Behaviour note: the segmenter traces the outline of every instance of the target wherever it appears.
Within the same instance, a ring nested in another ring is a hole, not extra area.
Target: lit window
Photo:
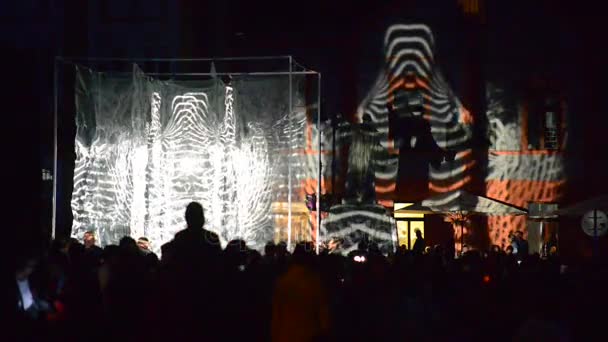
[[[416,239],[415,230],[419,228],[424,238],[424,214],[418,213],[393,213],[396,220],[399,246],[404,245],[409,249],[412,249]],[[413,204],[414,203],[394,203],[394,210],[395,212]]]

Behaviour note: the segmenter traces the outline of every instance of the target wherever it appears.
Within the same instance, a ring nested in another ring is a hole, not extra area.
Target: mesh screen
[[[217,233],[223,244],[233,239],[244,239],[250,247],[259,249],[268,241],[277,238],[277,233],[297,224],[300,233],[292,239],[309,239],[312,216],[298,208],[305,207],[306,186],[315,182],[318,174],[318,155],[309,151],[316,135],[309,109],[315,106],[306,100],[306,78],[300,75],[254,76],[234,77],[228,85],[217,79],[193,81],[159,80],[147,76],[135,66],[129,75],[96,72],[79,68],[76,74],[76,159],[72,200],[73,224],[72,235],[79,238],[88,230],[95,230],[102,245],[117,243],[122,236],[148,236],[155,251],[185,226],[184,214],[186,205],[192,201],[199,201],[205,209],[206,228]]]

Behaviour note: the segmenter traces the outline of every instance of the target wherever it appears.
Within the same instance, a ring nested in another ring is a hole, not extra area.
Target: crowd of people
[[[347,256],[326,251],[317,255],[311,242],[298,243],[291,254],[284,243],[268,243],[263,254],[248,248],[243,241],[235,240],[222,249],[217,236],[204,228],[204,216],[201,204],[191,203],[186,209],[187,228],[176,234],[172,241],[162,246],[162,260],[151,252],[147,239],[121,238],[119,245],[97,246],[93,232],[85,234],[83,244],[74,239],[56,239],[45,253],[23,245],[14,265],[13,298],[16,340],[107,341],[233,341],[325,341],[516,340],[535,341],[602,340],[601,312],[605,306],[606,268],[601,265],[563,265],[556,254],[542,259],[537,255],[506,253],[495,247],[487,251],[470,250],[454,259],[453,249],[440,246],[425,249],[421,234],[412,251],[403,246],[388,256],[382,255],[374,243],[363,243]]]

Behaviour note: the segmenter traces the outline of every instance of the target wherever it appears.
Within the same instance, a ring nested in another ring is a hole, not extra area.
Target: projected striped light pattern
[[[73,236],[80,237],[86,230],[95,229],[102,244],[116,243],[123,235],[146,236],[151,240],[154,251],[158,252],[162,244],[170,240],[176,232],[184,228],[184,209],[189,202],[198,201],[203,204],[207,221],[206,228],[217,232],[223,244],[232,239],[244,239],[252,248],[261,248],[274,234],[273,218],[270,212],[271,203],[293,192],[295,201],[299,199],[300,185],[307,179],[316,177],[318,160],[288,152],[303,149],[306,144],[306,116],[303,110],[287,114],[268,127],[259,122],[245,122],[247,133],[243,135],[234,105],[236,93],[232,87],[226,85],[224,96],[224,114],[219,116],[213,112],[208,94],[201,92],[185,92],[170,99],[170,118],[162,124],[161,113],[164,99],[160,91],[150,94],[150,114],[143,139],[138,139],[126,129],[113,141],[98,136],[88,147],[76,137],[76,161],[72,201],[73,221]],[[288,176],[285,164],[292,162],[294,187],[288,190]]]
[[[415,86],[422,94],[423,117],[430,123],[432,137],[441,149],[457,151],[455,161],[443,163],[436,169],[431,166],[428,179],[431,195],[437,195],[436,200],[458,201],[457,197],[441,197],[461,188],[471,180],[470,169],[475,163],[468,145],[472,135],[470,115],[454,94],[440,72],[434,58],[434,39],[431,31],[427,25],[391,25],[386,32],[384,40],[385,63],[372,87],[359,106],[357,114],[359,123],[367,113],[378,132],[382,152],[374,153],[375,189],[378,202],[388,207],[392,206],[399,166],[397,142],[389,135],[389,116],[387,104],[392,103],[396,109],[406,107],[407,98],[396,96],[399,88],[406,88],[404,76],[406,70],[415,74]],[[394,248],[397,241],[395,223],[382,206],[376,205],[335,205],[321,225],[325,240],[338,239],[342,241],[343,253],[357,247],[361,240],[367,238],[375,241],[385,253]],[[337,153],[344,142],[348,141],[349,129],[342,129],[337,132],[336,143]]]
[[[564,190],[567,179],[566,174],[563,151],[566,145],[567,132],[558,151],[542,150],[529,150],[526,141],[526,135],[530,133],[524,128],[525,116],[525,103],[521,100],[513,101],[509,99],[510,91],[500,86],[488,82],[486,86],[487,116],[489,123],[488,131],[491,144],[491,149],[488,160],[488,172],[485,180],[487,196],[523,208],[527,208],[530,202],[545,203],[559,202],[564,194]],[[510,243],[509,235],[516,230],[526,231],[528,224],[525,216],[488,217],[488,232],[491,243],[505,247]],[[563,103],[563,110],[565,114],[565,103]]]
[[[384,40],[385,57],[386,63],[369,94],[359,106],[358,115],[369,114],[383,138],[381,144],[389,150],[397,152],[396,142],[389,138],[389,125],[387,103],[392,102],[396,108],[404,108],[406,99],[395,96],[396,91],[404,86],[403,74],[406,69],[414,71],[416,87],[422,92],[424,112],[423,116],[430,124],[432,134],[438,146],[444,149],[456,151],[456,159],[452,162],[443,162],[439,168],[430,167],[429,178],[429,187],[432,195],[447,193],[461,188],[471,180],[471,169],[475,164],[468,144],[472,136],[472,116],[455,95],[441,73],[434,57],[434,37],[429,27],[420,23],[410,25],[394,25],[388,28]],[[376,173],[376,188],[379,199],[391,200],[395,187],[395,181],[398,165],[397,157],[388,157],[383,162],[387,169]]]

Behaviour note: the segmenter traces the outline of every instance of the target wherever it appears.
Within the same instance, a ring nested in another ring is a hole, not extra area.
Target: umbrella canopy
[[[575,204],[558,210],[553,213],[563,216],[581,216],[590,211],[594,210],[598,210],[608,212],[608,195],[604,195],[595,197]]]
[[[437,195],[398,210],[394,213],[412,213],[435,214],[446,214],[457,213],[466,215],[473,214],[491,216],[514,215],[524,215],[528,212],[523,209],[482,196],[474,195],[462,190],[458,190],[443,194]]]

